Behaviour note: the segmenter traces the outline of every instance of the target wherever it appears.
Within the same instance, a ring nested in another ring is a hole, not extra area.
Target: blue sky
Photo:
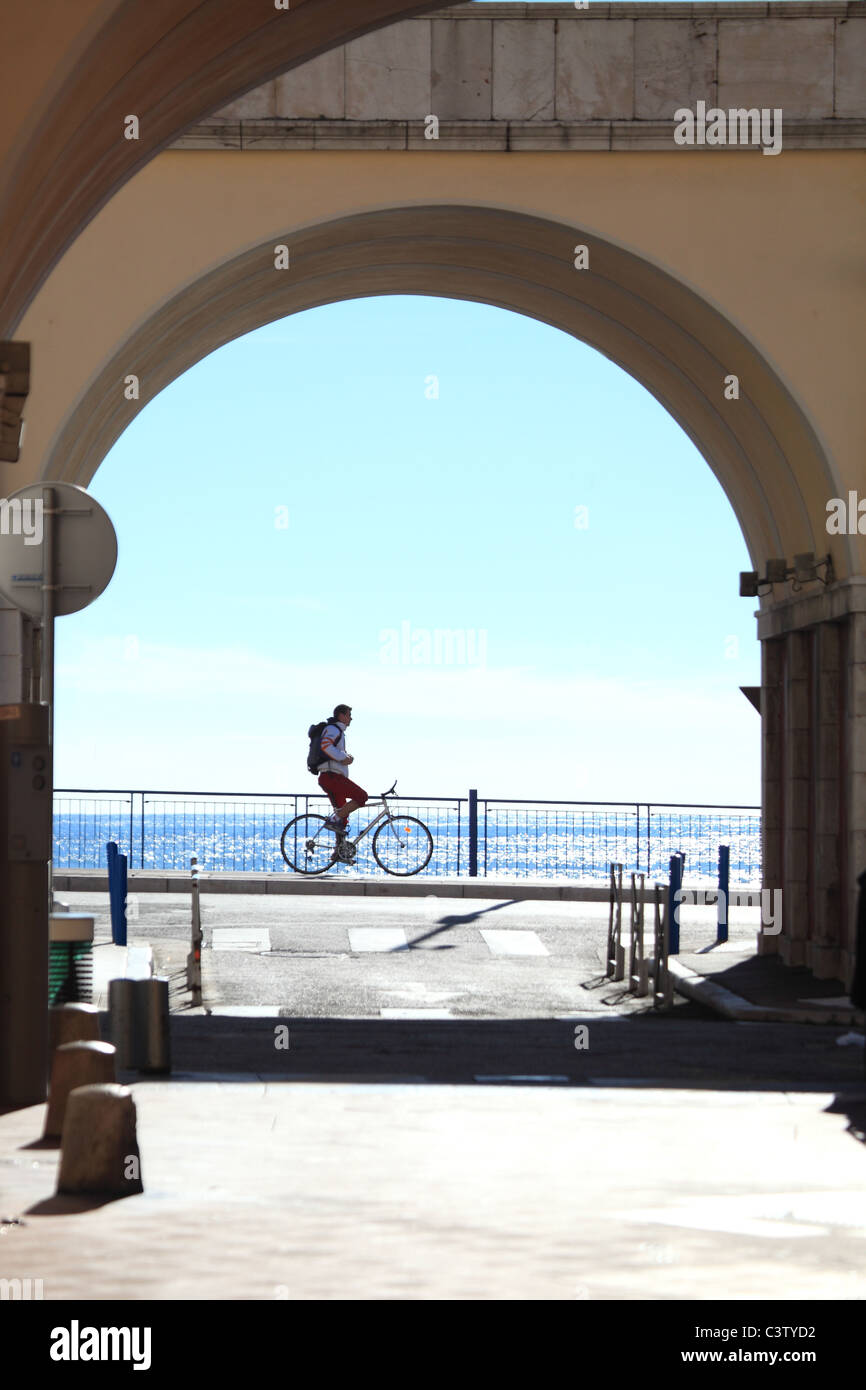
[[[119,560],[112,584],[88,610],[57,622],[56,782],[57,786],[280,792],[315,788],[305,768],[307,726],[342,700],[355,706],[350,742],[358,780],[373,791],[397,778],[407,794],[463,794],[470,785],[490,796],[750,803],[759,801],[759,718],[737,687],[760,682],[753,601],[738,598],[738,571],[751,566],[734,514],[712,472],[679,427],[640,385],[589,347],[543,324],[488,306],[428,298],[391,297],[346,302],[295,315],[237,340],[201,362],[146,406],[97,471],[90,489],[108,511],[118,532]]]

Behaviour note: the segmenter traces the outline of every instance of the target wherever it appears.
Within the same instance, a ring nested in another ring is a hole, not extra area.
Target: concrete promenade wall
[[[314,877],[308,878],[280,873],[200,873],[198,881],[202,893],[335,896],[383,896],[608,902],[610,889],[605,885],[583,883],[573,880],[559,882],[497,879],[434,878],[412,880]],[[130,871],[128,875],[128,897],[140,893],[191,893],[190,873],[182,871]],[[107,871],[85,870],[60,870],[52,876],[55,892],[108,892]],[[644,902],[653,902],[652,886],[645,889]],[[628,907],[628,890],[624,882],[624,915]],[[646,929],[652,930],[649,920]]]

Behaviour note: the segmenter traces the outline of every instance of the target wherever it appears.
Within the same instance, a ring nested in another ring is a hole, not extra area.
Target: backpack
[[[328,725],[336,722],[332,715],[332,718],[310,726],[308,730],[308,736],[310,743],[307,761],[307,768],[312,775],[317,776],[321,767],[331,759],[323,753],[321,744],[322,736]]]

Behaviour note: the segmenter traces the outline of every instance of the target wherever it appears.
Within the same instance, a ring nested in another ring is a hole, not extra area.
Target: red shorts
[[[340,774],[331,772],[324,772],[319,775],[318,781],[321,788],[326,792],[332,805],[336,809],[341,809],[350,799],[361,806],[365,805],[368,799],[368,794],[350,779]]]

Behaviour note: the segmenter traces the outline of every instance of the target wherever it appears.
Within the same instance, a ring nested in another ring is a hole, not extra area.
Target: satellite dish
[[[82,487],[66,482],[31,483],[0,501],[0,594],[8,603],[37,619],[44,613],[43,588],[46,565],[46,542],[52,530],[53,559],[47,563],[54,589],[53,616],[67,615],[85,608],[104,591],[114,573],[117,557],[117,540],[113,524],[104,509]],[[45,493],[50,489],[54,496],[54,514],[46,515]]]

